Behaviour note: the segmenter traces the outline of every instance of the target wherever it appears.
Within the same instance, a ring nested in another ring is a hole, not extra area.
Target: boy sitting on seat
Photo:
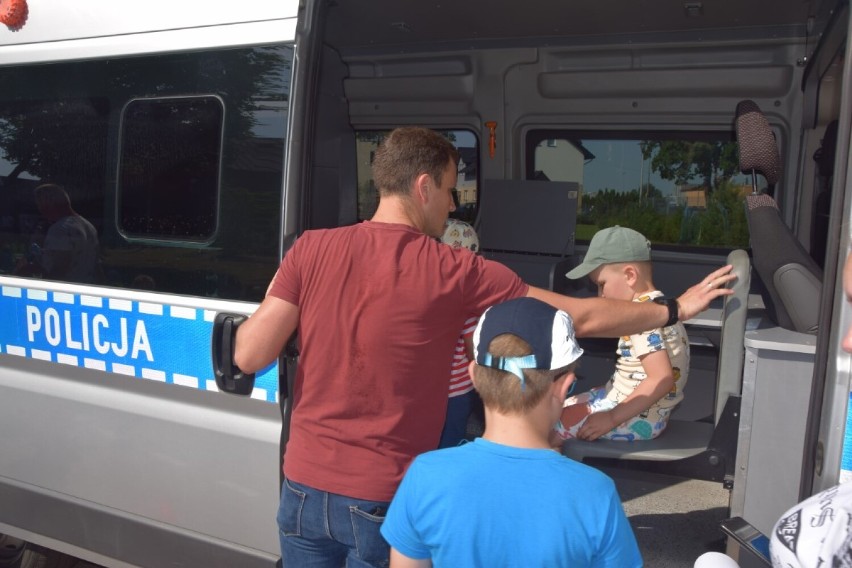
[[[567,393],[575,379],[573,369],[582,352],[576,343],[572,321],[569,315],[533,298],[518,298],[489,308],[481,317],[474,333],[475,359],[469,368],[475,387],[484,402],[486,425],[483,437],[457,447],[429,452],[414,458],[392,502],[380,531],[391,547],[391,566],[398,568],[428,566],[492,567],[497,566],[559,566],[629,568],[643,565],[638,548],[612,480],[601,472],[553,452],[548,439]]]
[[[689,341],[683,324],[678,322],[673,325],[652,329],[640,334],[621,337],[618,344],[615,371],[605,385],[569,398],[555,429],[559,439],[577,438],[587,440],[605,439],[628,441],[654,439],[665,430],[672,410],[682,400],[689,367]],[[597,286],[600,297],[641,302],[663,300],[663,295],[653,283],[649,241],[641,234],[629,228],[614,226],[594,234],[583,262],[565,275],[572,280],[588,275]]]

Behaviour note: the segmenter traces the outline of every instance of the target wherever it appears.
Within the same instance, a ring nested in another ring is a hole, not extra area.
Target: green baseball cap
[[[578,279],[586,276],[600,266],[607,264],[636,261],[650,261],[650,243],[641,233],[626,227],[615,226],[598,231],[593,237],[582,263],[567,273],[566,277],[570,279]]]

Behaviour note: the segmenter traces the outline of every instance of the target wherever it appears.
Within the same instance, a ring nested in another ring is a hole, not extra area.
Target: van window
[[[580,186],[576,235],[577,241],[588,241],[598,230],[615,225],[627,226],[643,232],[653,243],[733,248],[748,247],[748,231],[743,202],[744,196],[752,191],[751,179],[738,172],[737,146],[733,133],[721,132],[706,133],[660,132],[609,133],[593,132],[535,130],[527,138],[527,179],[577,182]]]
[[[478,192],[479,144],[477,137],[471,130],[449,130],[435,129],[453,143],[460,153],[459,169],[455,195],[456,210],[449,216],[473,224],[477,212]],[[358,191],[358,218],[362,221],[372,218],[378,204],[378,191],[373,182],[371,166],[375,151],[389,131],[356,131]]]
[[[118,189],[118,228],[127,238],[140,237],[167,240],[207,241],[213,237],[216,228],[224,112],[224,105],[218,97],[207,96],[134,100],[125,107],[121,127],[121,144]]]
[[[0,68],[0,230],[0,274],[248,301],[260,301],[280,260],[283,173],[292,63],[292,45],[276,45]],[[34,202],[35,188],[48,182],[62,187],[74,212],[91,224],[97,234],[95,274],[50,272],[43,261],[56,239],[48,235],[55,220]]]

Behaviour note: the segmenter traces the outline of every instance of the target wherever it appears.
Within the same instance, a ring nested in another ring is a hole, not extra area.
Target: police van
[[[0,432],[0,566],[66,565],[70,555],[108,566],[272,566],[279,562],[276,522],[282,444],[287,434],[287,381],[299,359],[292,349],[256,376],[242,376],[229,362],[234,326],[260,302],[283,254],[303,230],[350,225],[370,218],[378,202],[370,171],[371,156],[385,133],[398,125],[423,125],[443,132],[461,154],[454,216],[476,226],[484,255],[511,266],[530,283],[580,297],[595,291],[563,275],[581,259],[595,230],[616,224],[633,227],[652,239],[657,284],[674,296],[735,254],[742,288],[737,302],[719,303],[689,323],[693,366],[676,428],[656,445],[565,450],[578,459],[610,458],[664,463],[673,472],[722,482],[731,492],[730,512],[766,532],[793,502],[852,476],[849,357],[838,346],[852,315],[839,279],[850,236],[850,12],[846,0],[641,1],[629,0],[406,2],[391,0],[146,2],[0,0]],[[605,381],[614,345],[589,340],[582,373]]]

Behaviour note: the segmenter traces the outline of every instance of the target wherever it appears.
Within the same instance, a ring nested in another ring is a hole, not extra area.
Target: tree
[[[677,140],[648,140],[640,142],[640,149],[644,159],[651,159],[651,168],[664,179],[672,181],[679,185],[693,183],[696,178],[703,180],[702,184],[710,194],[722,183],[728,181],[738,169],[737,147],[735,142],[726,142],[718,141],[712,142]]]

